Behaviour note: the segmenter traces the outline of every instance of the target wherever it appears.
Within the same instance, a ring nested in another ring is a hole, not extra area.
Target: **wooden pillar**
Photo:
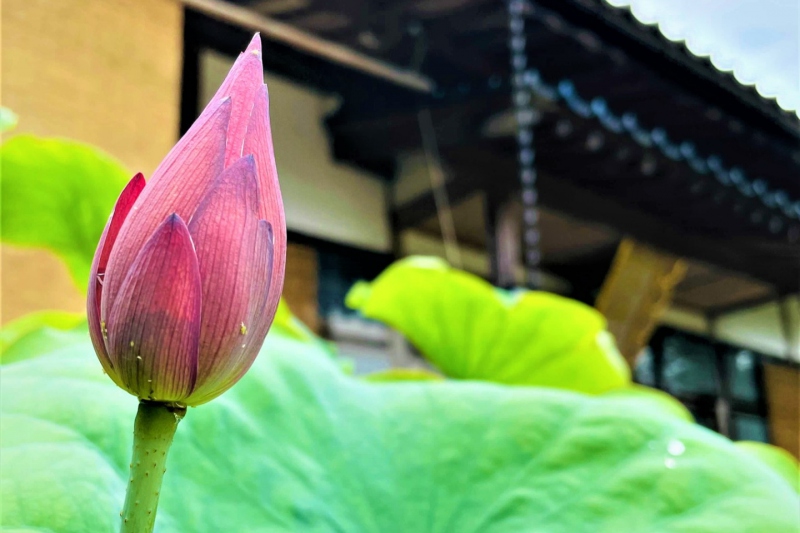
[[[676,257],[653,249],[626,237],[620,244],[616,255],[596,301],[596,308],[608,319],[608,329],[615,337],[620,351],[632,367],[635,362],[635,358],[648,342],[663,312],[669,304],[675,287],[685,274],[686,266],[684,261]]]
[[[171,0],[3,0],[2,11],[2,79],[0,83],[2,103],[19,115],[19,125],[13,133],[30,133],[43,136],[58,136],[94,144],[120,160],[132,171],[142,171],[148,177],[178,138],[183,19],[181,3]],[[71,281],[65,267],[48,252],[2,246],[2,321],[6,322],[25,313],[45,308],[59,308],[74,311],[84,310],[84,298]]]
[[[769,425],[772,444],[784,448],[800,460],[800,369],[784,365],[765,363],[764,368],[765,389],[767,398]]]
[[[320,329],[318,278],[319,272],[317,252],[311,247],[290,243],[287,248],[286,273],[283,292],[283,296],[293,314],[304,323],[313,331],[319,333]]]

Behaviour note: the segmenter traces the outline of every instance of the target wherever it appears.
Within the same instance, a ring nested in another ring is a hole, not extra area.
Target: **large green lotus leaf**
[[[370,383],[344,375],[321,345],[272,332],[252,369],[232,390],[210,404],[189,411],[181,423],[167,465],[157,528],[160,533],[278,532],[371,533],[582,533],[710,533],[797,533],[799,499],[781,477],[724,438],[629,397],[589,396],[562,390],[457,381],[440,382]],[[2,525],[10,530],[115,533],[127,473],[136,400],[117,388],[103,374],[87,342],[0,366],[2,423],[0,456]]]
[[[396,382],[419,381],[442,381],[445,379],[442,375],[423,368],[408,368],[396,367],[374,372],[362,376],[362,379],[373,382]]]
[[[797,459],[784,449],[768,444],[760,442],[741,441],[736,443],[739,448],[748,452],[759,458],[767,465],[772,468],[780,475],[800,494],[800,464]]]
[[[508,384],[558,387],[590,393],[599,393],[627,385],[630,381],[629,369],[617,349],[601,314],[582,303],[545,292],[525,291],[510,292],[498,290],[477,276],[452,268],[439,258],[411,257],[395,262],[371,283],[359,282],[347,295],[347,304],[367,317],[381,321],[400,331],[437,367],[448,377],[484,380]]]
[[[46,310],[28,314],[10,322],[0,329],[0,362],[9,363],[40,354],[69,343],[82,342],[82,338],[71,333],[71,330],[86,328],[86,318],[83,314],[52,310]]]
[[[633,384],[627,387],[611,390],[603,395],[607,397],[612,397],[629,398],[636,401],[649,403],[653,408],[661,410],[663,414],[675,417],[690,422],[696,421],[690,411],[678,400],[666,392],[653,388],[637,384]]]
[[[130,176],[120,163],[97,149],[77,142],[20,135],[10,139],[0,147],[0,190],[2,194],[2,241],[15,245],[46,248],[54,252],[65,261],[77,285],[86,289],[94,250],[118,195]]]
[[[278,326],[284,329],[287,334],[298,340],[311,340],[314,336],[307,326],[300,321],[297,317],[292,314],[287,303],[282,296],[273,321],[273,327]]]

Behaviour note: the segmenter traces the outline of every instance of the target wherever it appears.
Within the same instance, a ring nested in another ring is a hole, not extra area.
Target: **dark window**
[[[763,379],[763,356],[752,351],[712,341],[708,339],[669,328],[660,328],[653,336],[650,344],[638,358],[634,374],[636,382],[663,390],[673,395],[690,410],[698,423],[713,430],[721,432],[736,440],[751,440],[767,442],[769,437]]]
[[[652,347],[647,346],[639,356],[637,360],[637,364],[634,370],[634,378],[637,383],[652,387],[656,387],[656,378],[654,364],[654,357]]]
[[[733,433],[737,440],[748,440],[753,441],[768,442],[768,434],[766,421],[762,416],[739,413],[733,413],[732,417],[733,421]]]
[[[393,258],[391,254],[381,253],[336,243],[290,231],[288,237],[289,242],[299,244],[313,248],[317,254],[318,270],[318,292],[319,314],[323,319],[334,313],[350,314],[353,312],[344,306],[345,295],[357,280],[372,280],[391,264]]]
[[[731,396],[735,400],[753,403],[758,402],[759,388],[756,382],[755,369],[756,361],[756,357],[754,353],[748,350],[734,350],[729,354],[730,360],[727,366],[728,370],[728,379],[731,385]]]
[[[333,245],[316,248],[318,252],[319,278],[318,293],[320,315],[324,318],[335,312],[349,314],[354,312],[344,306],[345,295],[358,280],[372,280],[386,268],[392,259],[386,254],[381,254],[360,250],[355,251],[351,248],[342,246]]]
[[[717,375],[716,354],[713,346],[708,343],[700,342],[682,335],[672,335],[664,339],[662,347],[663,359],[663,384],[665,390],[678,397],[693,395],[719,395],[719,384]]]

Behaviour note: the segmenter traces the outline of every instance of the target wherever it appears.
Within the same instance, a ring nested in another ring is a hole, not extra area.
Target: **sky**
[[[688,49],[697,56],[709,57],[713,65],[720,70],[732,73],[741,84],[754,86],[762,96],[776,99],[779,106],[800,116],[800,0],[605,0],[609,5],[630,10],[641,23],[656,25],[663,35],[672,41],[684,41]]]

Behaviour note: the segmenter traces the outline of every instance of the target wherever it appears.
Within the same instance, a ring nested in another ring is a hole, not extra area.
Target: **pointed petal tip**
[[[223,96],[216,94],[208,103],[201,113],[194,122],[189,130],[168,155],[165,161],[172,155],[176,148],[182,144],[183,139],[191,137],[191,133],[196,133],[207,125],[207,123],[221,121],[226,131],[230,119],[232,104],[231,97],[227,95]],[[153,179],[159,174],[160,166],[153,175]]]
[[[260,32],[256,32],[252,38],[245,52],[246,53],[253,53],[257,55],[260,55],[262,51],[262,45],[260,36]]]
[[[230,95],[221,96],[217,95],[217,97],[212,99],[207,105],[200,117],[195,121],[195,125],[200,119],[203,115],[213,115],[220,113],[230,114],[230,110],[232,103],[232,99]]]
[[[225,170],[223,174],[230,176],[235,175],[241,177],[252,176],[254,180],[257,178],[256,164],[254,154],[246,154],[233,161]]]
[[[93,264],[91,274],[93,280],[99,272],[105,272],[110,255],[124,221],[128,216],[131,210],[138,199],[146,184],[143,174],[140,172],[133,176],[123,189],[120,194],[109,218],[109,220],[96,252],[96,259]]]
[[[135,201],[138,196],[145,187],[146,183],[143,173],[137,172],[126,185],[120,195],[120,198],[124,199],[129,202],[132,200]]]
[[[167,216],[161,226],[157,229],[155,233],[157,233],[162,230],[169,231],[176,231],[180,232],[184,229],[188,235],[188,226],[181,216],[174,212]]]

